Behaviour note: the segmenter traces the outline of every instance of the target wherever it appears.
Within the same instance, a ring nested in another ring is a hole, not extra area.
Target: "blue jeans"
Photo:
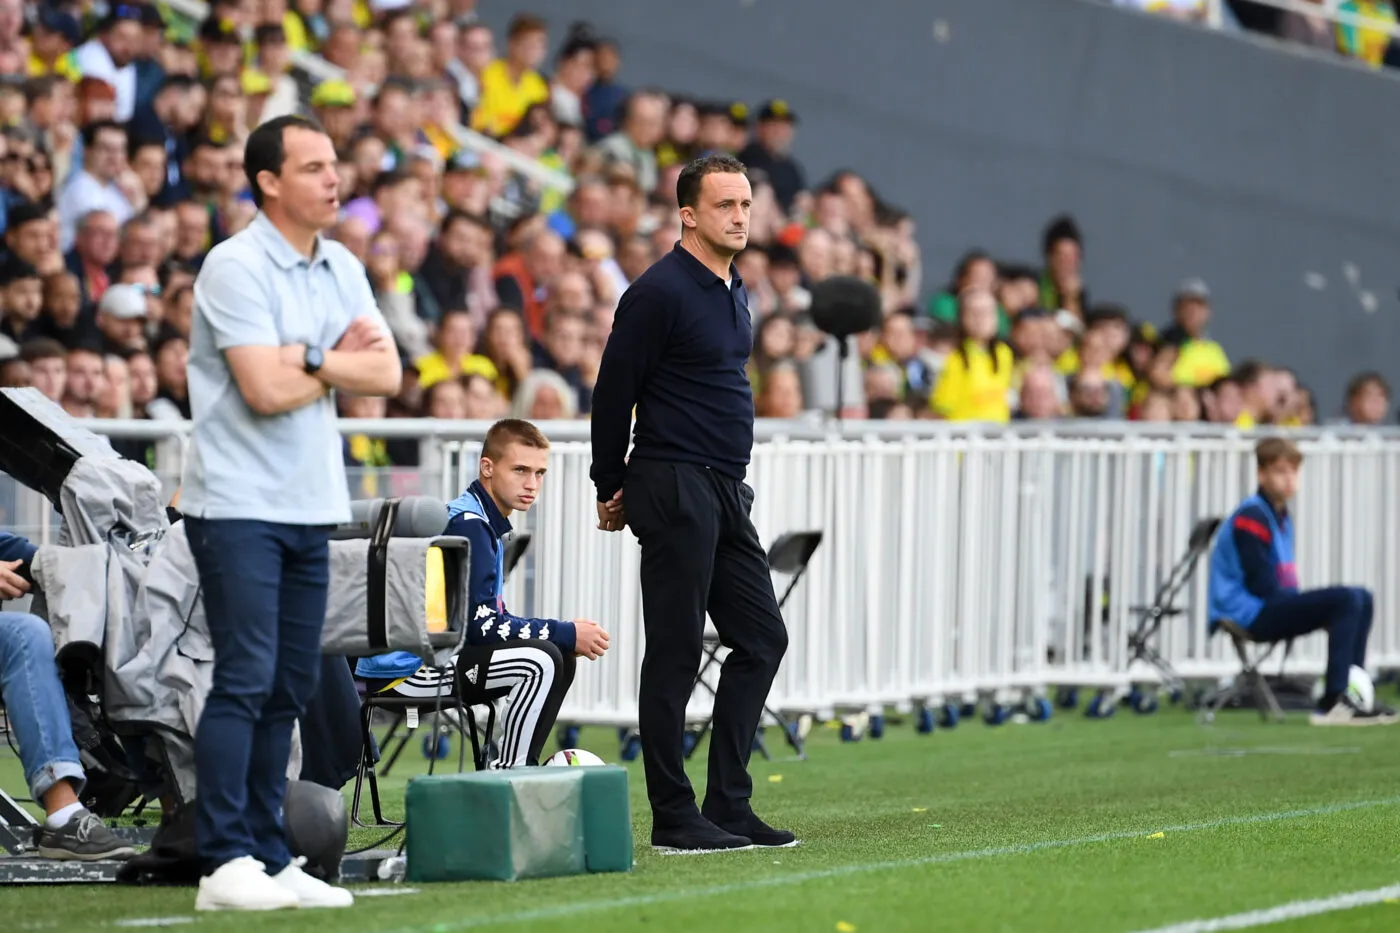
[[[1364,667],[1367,644],[1372,623],[1373,599],[1369,590],[1357,587],[1337,586],[1277,596],[1269,600],[1248,628],[1250,637],[1255,640],[1272,642],[1290,639],[1321,629],[1328,630],[1329,644],[1325,691],[1331,697],[1346,693],[1351,665]]]
[[[321,664],[320,644],[327,602],[329,552],[328,529],[248,520],[208,520],[184,518],[197,567],[215,660],[212,686],[196,732],[196,839],[207,873],[235,858],[252,855],[264,864],[271,875],[280,872],[291,861],[282,816],[293,727],[315,689]]]
[[[21,763],[33,799],[42,805],[43,796],[59,781],[67,778],[80,793],[85,780],[68,713],[67,700],[60,682],[51,630],[43,619],[28,613],[0,612],[0,694],[19,744]]]

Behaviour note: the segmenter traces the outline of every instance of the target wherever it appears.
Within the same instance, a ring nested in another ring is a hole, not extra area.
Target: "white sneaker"
[[[272,880],[294,896],[301,908],[335,908],[352,906],[354,902],[353,896],[349,890],[333,886],[311,876],[303,871],[301,866],[306,863],[306,858],[296,858],[276,876],[270,876]]]
[[[233,910],[261,911],[296,908],[301,904],[297,895],[267,875],[264,864],[249,855],[225,863],[214,872],[200,880],[195,907],[196,911]]]
[[[1313,711],[1310,717],[1311,724],[1315,726],[1362,726],[1395,724],[1400,717],[1394,709],[1378,704],[1367,710],[1361,710],[1348,696],[1343,696],[1327,711]]]

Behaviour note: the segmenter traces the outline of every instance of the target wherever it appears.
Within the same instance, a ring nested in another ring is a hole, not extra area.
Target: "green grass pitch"
[[[977,721],[921,737],[908,722],[890,727],[883,739],[843,745],[830,727],[815,729],[805,763],[776,748],[777,761],[754,761],[755,808],[772,822],[798,831],[804,843],[797,849],[659,858],[650,851],[640,761],[629,766],[638,856],[634,873],[521,882],[409,886],[413,894],[359,897],[353,910],[269,915],[194,915],[192,890],[86,886],[0,889],[4,931],[146,929],[126,922],[163,918],[178,921],[171,929],[248,933],[318,929],[343,933],[446,933],[481,930],[655,931],[869,933],[892,931],[1008,931],[1136,933],[1400,884],[1400,727],[1321,730],[1296,714],[1284,725],[1265,725],[1251,712],[1227,712],[1211,727],[1174,708],[1141,718],[1125,710],[1106,722],[1059,710],[1049,723],[988,727]],[[1379,897],[1360,907],[1291,918],[1288,912],[1178,930],[1261,928],[1280,931],[1400,930],[1400,902]],[[384,786],[393,813],[400,813],[406,775],[427,765],[411,748]],[[615,732],[585,728],[579,744],[616,761]],[[18,790],[18,764],[3,750],[0,780]],[[703,747],[690,769],[703,782]],[[353,840],[361,845],[383,834],[358,831]]]

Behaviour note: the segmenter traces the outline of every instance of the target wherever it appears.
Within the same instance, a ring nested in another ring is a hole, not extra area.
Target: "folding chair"
[[[1280,672],[1292,648],[1292,639],[1282,642],[1256,642],[1250,638],[1247,630],[1230,620],[1215,620],[1212,630],[1225,632],[1230,638],[1241,664],[1241,671],[1228,686],[1216,691],[1205,700],[1200,718],[1204,722],[1213,722],[1216,713],[1228,703],[1242,697],[1249,689],[1263,721],[1285,722],[1285,715],[1272,689],[1260,668],[1280,643],[1285,645]],[[1263,648],[1251,658],[1249,648],[1250,643],[1261,644]]]
[[[393,827],[401,824],[385,820],[382,813],[373,753],[372,721],[375,710],[395,711],[396,717],[383,743],[387,746],[401,724],[408,723],[408,728],[382,771],[386,774],[413,735],[419,710],[425,708],[431,712],[447,714],[462,737],[470,740],[473,751],[472,759],[476,770],[484,770],[488,764],[486,750],[478,740],[478,727],[473,709],[460,701],[454,693],[439,698],[408,698],[367,694],[361,703],[362,751],[352,799],[351,818],[354,825],[362,827]],[[362,786],[368,784],[374,823],[364,823],[360,817]],[[490,705],[485,734],[491,736],[495,725],[495,707]],[[466,742],[459,746],[458,772],[464,771]],[[429,774],[433,773],[436,758],[432,757],[429,764]]]
[[[822,541],[823,531],[786,532],[775,540],[767,555],[770,570],[791,575],[787,586],[777,604],[780,612],[806,570],[812,556]],[[706,657],[696,678],[695,687],[703,686],[714,697],[717,691],[704,678],[709,669],[720,662],[718,656],[722,644],[717,634],[707,627],[703,643]],[[796,728],[780,714],[766,704],[763,712],[777,722],[799,759],[805,760],[804,743]],[[712,715],[698,729],[689,733],[686,752],[687,759],[691,756],[711,727]],[[771,756],[761,735],[755,735],[755,746],[765,758],[771,760]]]
[[[1141,616],[1136,632],[1129,637],[1129,646],[1133,652],[1131,661],[1143,660],[1158,670],[1168,691],[1176,693],[1184,690],[1184,682],[1171,664],[1154,646],[1164,620],[1182,615],[1186,610],[1175,601],[1190,581],[1202,556],[1208,552],[1222,519],[1218,517],[1207,517],[1198,521],[1190,533],[1187,552],[1173,568],[1159,589],[1151,606],[1132,606],[1129,610]]]
[[[362,784],[368,783],[375,825],[386,826],[397,825],[383,820],[377,784],[377,776],[387,776],[412,738],[419,708],[426,707],[436,712],[448,712],[460,736],[470,740],[473,751],[472,759],[476,770],[485,770],[493,741],[497,711],[494,704],[486,704],[488,711],[484,738],[480,733],[473,708],[461,702],[458,691],[454,688],[454,692],[439,699],[412,699],[366,695],[361,706],[362,756],[352,803],[352,821],[359,826],[364,826],[359,817]],[[372,718],[376,708],[396,713],[382,744],[386,747],[393,741],[400,726],[410,725],[376,775],[373,758]],[[527,530],[513,533],[507,540],[503,556],[505,573],[507,578],[528,550],[533,536]],[[458,772],[464,769],[465,742],[459,748]],[[430,760],[430,774],[436,759],[434,755]]]

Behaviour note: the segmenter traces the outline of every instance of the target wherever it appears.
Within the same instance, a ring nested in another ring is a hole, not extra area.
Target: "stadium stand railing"
[[[824,715],[982,700],[1010,708],[1062,685],[1103,690],[1119,696],[1160,683],[1155,670],[1133,659],[1128,640],[1138,621],[1130,607],[1149,602],[1201,516],[1228,514],[1255,486],[1251,435],[1201,426],[1150,431],[1133,424],[1018,426],[932,424],[896,432],[869,422],[839,430],[764,421],[748,475],[757,492],[754,520],[765,543],[792,529],[821,529],[826,537],[786,612],[792,642],[770,704],[785,712]],[[535,546],[509,584],[508,601],[534,616],[599,618],[615,636],[606,663],[582,665],[561,721],[634,725],[642,637],[637,545],[632,537],[596,531],[586,423],[562,422],[544,426],[554,441],[548,493],[518,526],[532,530]],[[1381,670],[1400,667],[1400,620],[1386,571],[1400,561],[1400,530],[1393,521],[1400,482],[1400,432],[1321,430],[1293,433],[1307,457],[1295,509],[1302,585],[1345,584],[1372,587],[1377,599],[1370,665]],[[399,421],[341,423],[346,433],[423,437],[426,469],[352,470],[355,496],[425,492],[452,498],[474,477],[484,425]],[[1183,595],[1188,611],[1163,625],[1159,650],[1186,680],[1213,681],[1238,673],[1227,639],[1207,637],[1205,564]],[[17,518],[6,525],[50,541],[57,517],[29,490],[0,490],[0,505],[9,500]],[[1288,661],[1291,674],[1320,674],[1325,663],[1325,636],[1315,634],[1297,644]],[[95,421],[95,429],[118,435],[182,434],[185,425]],[[172,491],[180,466],[166,461],[158,468]],[[690,714],[700,720],[709,713],[698,695]]]

